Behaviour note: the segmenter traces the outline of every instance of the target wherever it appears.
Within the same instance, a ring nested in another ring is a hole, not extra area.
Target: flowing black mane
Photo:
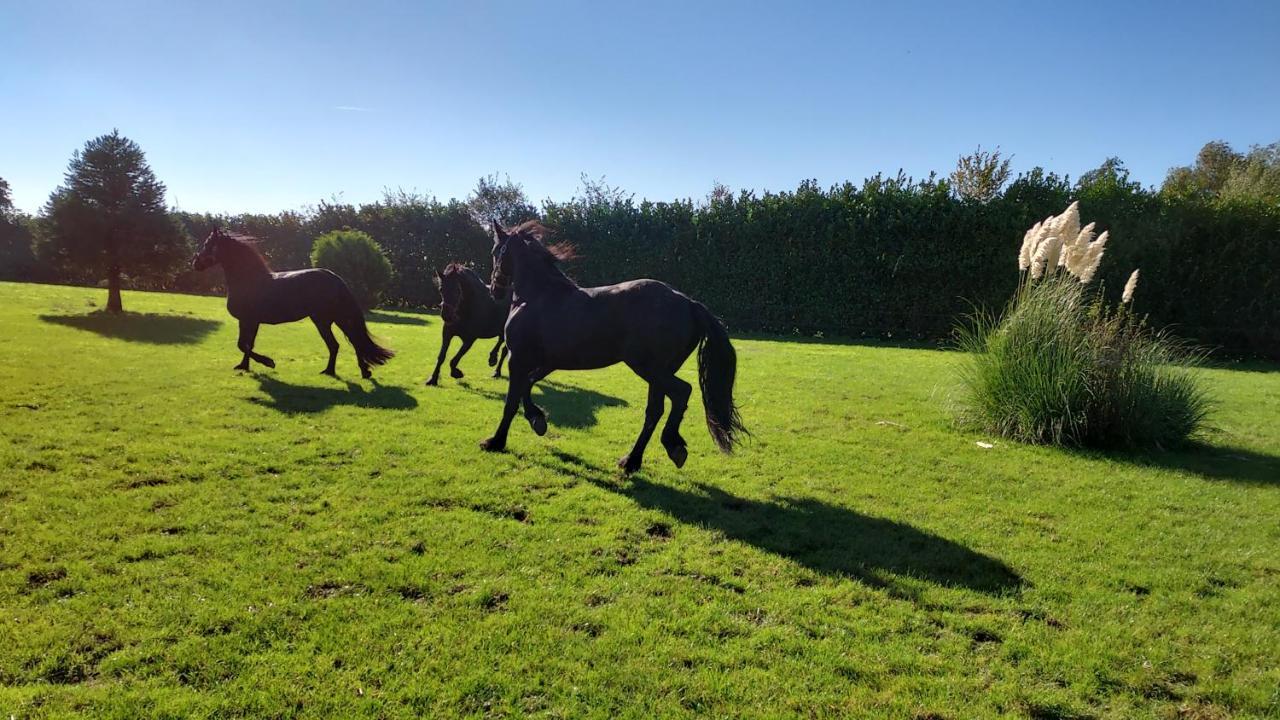
[[[269,265],[264,257],[256,246],[258,239],[252,236],[224,231],[220,231],[221,236],[228,241],[224,246],[237,261],[246,262],[255,267],[259,266],[265,272],[271,272]]]

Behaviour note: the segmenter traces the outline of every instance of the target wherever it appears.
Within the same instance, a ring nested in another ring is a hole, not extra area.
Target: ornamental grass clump
[[[1151,330],[1132,307],[1139,271],[1131,273],[1119,306],[1107,306],[1100,292],[1089,287],[1104,254],[1108,236],[1105,232],[1095,238],[1093,222],[1081,228],[1078,206],[1075,202],[1063,214],[1038,223],[1027,232],[1018,258],[1022,277],[1014,296],[999,317],[979,311],[958,331],[960,348],[969,352],[960,374],[965,393],[961,419],[989,432],[1018,441],[1092,447],[1166,447],[1184,442],[1204,421],[1210,404],[1196,369],[1201,354],[1165,332]]]

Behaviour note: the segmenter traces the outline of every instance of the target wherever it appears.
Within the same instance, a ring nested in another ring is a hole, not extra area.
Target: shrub
[[[1029,230],[1018,258],[1023,280],[1000,318],[979,311],[959,333],[959,346],[969,353],[960,373],[965,395],[962,419],[995,434],[1019,441],[1079,446],[1168,446],[1184,442],[1205,420],[1210,401],[1194,368],[1200,354],[1164,332],[1152,331],[1131,307],[1138,273],[1131,274],[1122,303],[1113,309],[1087,285],[1096,272],[1105,248],[1106,234],[1093,241],[1092,225],[1080,229],[1075,203],[1062,216],[1052,217]]]
[[[314,267],[329,269],[342,277],[354,294],[361,307],[366,311],[375,307],[392,280],[392,266],[376,242],[366,233],[348,228],[325,233],[317,237],[312,247],[311,262]]]

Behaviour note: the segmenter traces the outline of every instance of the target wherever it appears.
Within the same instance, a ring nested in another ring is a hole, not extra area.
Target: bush
[[[1194,367],[1198,354],[1164,332],[1152,332],[1131,308],[1136,272],[1125,289],[1125,302],[1111,310],[1099,293],[1092,293],[1087,285],[1101,259],[1105,238],[1091,244],[1091,226],[1081,234],[1075,221],[1076,233],[1041,236],[1051,242],[1023,244],[1023,279],[1001,318],[980,312],[959,333],[960,347],[969,353],[960,375],[966,394],[962,419],[994,434],[1020,441],[1079,446],[1171,446],[1185,441],[1204,422],[1210,402]],[[1090,237],[1078,245],[1061,239],[1062,235]]]
[[[311,262],[314,267],[329,269],[342,277],[354,294],[362,309],[369,310],[376,306],[392,280],[392,266],[376,242],[366,233],[348,228],[325,233],[317,237],[312,247]]]

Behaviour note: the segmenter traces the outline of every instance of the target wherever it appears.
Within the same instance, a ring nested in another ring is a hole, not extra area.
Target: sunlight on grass
[[[476,447],[497,421],[505,382],[489,378],[483,352],[464,359],[467,379],[423,388],[440,339],[438,317],[382,311],[372,330],[399,353],[371,383],[363,382],[344,343],[336,379],[318,375],[326,352],[310,324],[262,328],[257,347],[278,362],[275,371],[236,373],[235,329],[220,299],[130,292],[128,334],[48,319],[86,315],[99,290],[0,283],[0,325],[7,343],[0,361],[0,614],[0,710],[16,715],[401,717],[446,716],[651,717],[694,716],[1029,717],[1265,717],[1277,708],[1280,584],[1280,371],[1266,364],[1204,371],[1220,406],[1201,445],[1180,452],[1120,454],[1026,446],[954,428],[946,403],[959,353],[832,342],[739,339],[739,396],[755,439],[732,458],[717,453],[695,408],[686,419],[690,461],[678,471],[658,452],[630,479],[613,468],[639,429],[646,390],[627,369],[555,374],[536,392],[552,423],[544,439],[518,420],[505,454],[486,455]],[[172,317],[192,319],[181,327],[154,329]]]

